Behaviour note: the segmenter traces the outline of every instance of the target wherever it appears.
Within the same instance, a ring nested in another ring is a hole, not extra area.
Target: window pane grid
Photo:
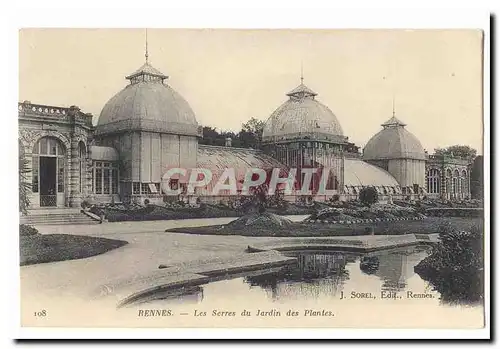
[[[136,182],[134,182],[133,185],[133,194],[140,194],[140,183]]]
[[[98,194],[102,194],[102,169],[98,168],[96,168],[95,173],[96,173],[95,180],[95,193]]]
[[[49,145],[50,155],[57,155],[57,150],[58,144],[56,140],[52,139],[49,140],[50,147]]]
[[[39,141],[40,143],[40,154],[47,154],[48,144],[48,139],[47,138],[43,138]]]
[[[65,156],[65,148],[58,139],[49,137],[43,137],[35,144],[32,150],[32,154],[38,154],[42,156]]]
[[[106,168],[105,168],[103,172],[103,193],[106,194],[110,194],[110,170]]]
[[[427,184],[427,189],[428,193],[435,194],[439,193],[440,191],[440,183],[441,179],[439,170],[435,169],[432,169],[428,171]]]
[[[112,172],[112,179],[111,177],[112,185],[112,194],[117,194],[118,192],[118,171],[117,169],[113,169]]]
[[[117,165],[114,163],[108,162],[96,161],[94,164],[94,172],[93,170],[94,177],[92,182],[93,186],[93,192],[96,194],[118,194],[119,190],[119,175]]]
[[[64,147],[58,139],[50,137],[43,137],[37,141],[32,150],[32,193],[40,193],[40,157],[56,157],[56,171],[55,175],[56,185],[56,193],[64,193],[65,175],[65,162],[64,153],[65,155]]]
[[[58,166],[58,171],[57,184],[58,190],[56,190],[60,193],[64,192],[64,158],[58,158],[57,160]]]

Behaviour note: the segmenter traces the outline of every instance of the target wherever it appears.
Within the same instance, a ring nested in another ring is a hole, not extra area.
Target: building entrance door
[[[57,206],[57,157],[40,157],[40,207],[53,207]]]

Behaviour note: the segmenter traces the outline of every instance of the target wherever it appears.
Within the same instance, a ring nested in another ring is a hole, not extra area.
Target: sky
[[[482,32],[478,30],[298,30],[147,29],[150,64],[170,77],[166,82],[187,100],[195,113],[199,124],[239,132],[241,125],[252,117],[265,121],[287,98],[285,94],[299,84],[302,68],[305,84],[318,94],[317,99],[333,111],[350,141],[362,146],[381,129],[380,125],[391,117],[394,102],[396,116],[407,124],[407,129],[418,137],[425,149],[431,153],[435,148],[458,144],[470,145],[482,155]],[[145,62],[145,29],[22,29],[19,33],[19,101],[66,107],[77,104],[83,112],[92,113],[96,122],[104,104],[128,84],[126,77]]]

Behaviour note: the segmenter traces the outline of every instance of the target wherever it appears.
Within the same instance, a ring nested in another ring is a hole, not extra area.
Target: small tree
[[[474,160],[477,154],[477,150],[472,148],[472,147],[465,145],[454,145],[444,148],[436,148],[435,150],[435,154],[438,155],[442,155],[453,156],[462,158],[466,159],[470,161]]]
[[[272,207],[280,209],[285,209],[288,207],[288,203],[285,199],[285,194],[283,189],[276,189],[275,193],[267,198],[267,205],[268,207]]]
[[[267,194],[268,188],[267,184],[264,183],[259,186],[250,188],[248,196],[242,196],[240,199],[240,204],[244,211],[249,212],[256,212],[261,213],[265,212],[268,205],[269,198]]]
[[[28,182],[27,174],[30,172],[28,160],[25,157],[21,147],[20,145],[19,152],[19,212],[23,215],[28,215],[28,209],[30,204],[29,197],[29,191],[31,190],[31,186]]]
[[[484,184],[483,181],[483,156],[477,156],[474,161],[471,167],[470,176],[470,190],[472,198],[477,199],[483,199]]]
[[[265,122],[252,117],[251,119],[242,125],[242,129],[238,134],[238,139],[240,142],[240,146],[246,148],[250,148],[259,149],[262,137],[263,127],[264,129]]]
[[[359,195],[360,202],[367,206],[370,206],[378,201],[378,194],[377,190],[373,187],[365,187],[360,190]]]

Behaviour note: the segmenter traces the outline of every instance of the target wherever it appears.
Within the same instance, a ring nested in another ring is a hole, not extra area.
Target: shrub
[[[359,198],[361,202],[362,203],[366,206],[370,206],[378,201],[378,194],[377,190],[373,187],[365,187],[360,190],[359,194]]]
[[[439,227],[439,233],[440,241],[435,247],[430,255],[415,266],[415,270],[423,279],[428,280],[441,295],[444,301],[452,303],[473,303],[482,301],[483,297],[483,265],[484,261],[483,256],[483,233],[481,227],[478,225],[473,226],[469,231],[459,231],[455,229],[448,223]]]
[[[288,208],[288,202],[285,200],[284,195],[284,191],[279,189],[277,189],[274,194],[267,197],[266,207],[269,208],[275,208],[283,210]]]
[[[19,153],[19,167],[18,171],[19,177],[19,212],[23,215],[27,215],[29,206],[30,206],[29,193],[31,189],[31,183],[28,182],[27,176],[31,171],[29,168],[29,161],[25,157],[24,153],[20,146]]]
[[[145,199],[144,202],[145,205],[147,205],[151,202],[150,201],[149,199]]]
[[[334,202],[338,202],[340,200],[340,196],[338,194],[334,194],[331,198],[330,201]]]
[[[85,209],[90,207],[91,206],[89,202],[90,201],[84,200],[81,203],[82,210],[83,208],[85,211]]]
[[[33,236],[38,234],[38,230],[35,228],[29,225],[24,224],[20,224],[19,227],[19,231],[20,237]]]

